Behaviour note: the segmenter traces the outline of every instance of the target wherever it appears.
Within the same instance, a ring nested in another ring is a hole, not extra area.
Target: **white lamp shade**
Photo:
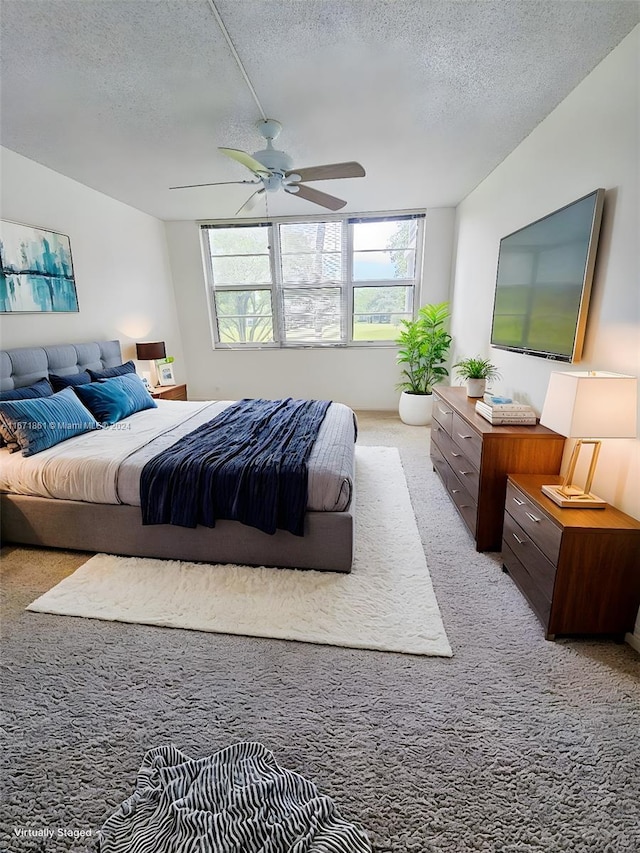
[[[632,438],[636,436],[637,414],[637,377],[603,372],[552,372],[540,420],[541,424],[567,437],[582,438]]]

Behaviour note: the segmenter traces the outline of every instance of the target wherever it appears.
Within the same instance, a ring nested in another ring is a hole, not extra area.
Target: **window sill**
[[[276,351],[299,350],[326,350],[335,349],[339,350],[362,349],[388,349],[395,348],[399,345],[394,341],[387,342],[364,342],[337,344],[258,344],[254,345],[250,344],[237,345],[220,343],[212,343],[212,349],[217,350],[244,351]]]

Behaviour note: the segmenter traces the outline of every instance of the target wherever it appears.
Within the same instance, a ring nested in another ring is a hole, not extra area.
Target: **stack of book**
[[[526,404],[514,402],[511,398],[497,396],[486,393],[482,401],[476,401],[476,412],[493,425],[535,425],[537,421],[536,414],[532,407]]]

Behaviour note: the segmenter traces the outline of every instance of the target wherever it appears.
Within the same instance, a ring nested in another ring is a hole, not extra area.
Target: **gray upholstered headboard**
[[[37,347],[25,347],[6,350],[0,350],[0,392],[32,384],[52,373],[60,375],[73,375],[88,369],[99,371],[105,368],[120,365],[122,361],[120,342],[116,340],[85,343],[56,345]]]

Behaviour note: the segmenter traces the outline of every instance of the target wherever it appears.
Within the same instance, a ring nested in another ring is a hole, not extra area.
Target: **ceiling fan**
[[[343,208],[347,202],[308,186],[302,182],[346,178],[365,177],[365,169],[356,161],[308,167],[300,169],[292,169],[292,159],[288,154],[273,147],[273,142],[278,136],[282,128],[281,124],[272,118],[257,121],[258,132],[266,139],[267,147],[251,155],[238,149],[220,147],[219,151],[240,163],[251,171],[254,177],[252,180],[230,181],[172,187],[169,189],[179,189],[230,184],[243,184],[259,186],[235,214],[251,210],[263,194],[282,190],[334,211]]]

